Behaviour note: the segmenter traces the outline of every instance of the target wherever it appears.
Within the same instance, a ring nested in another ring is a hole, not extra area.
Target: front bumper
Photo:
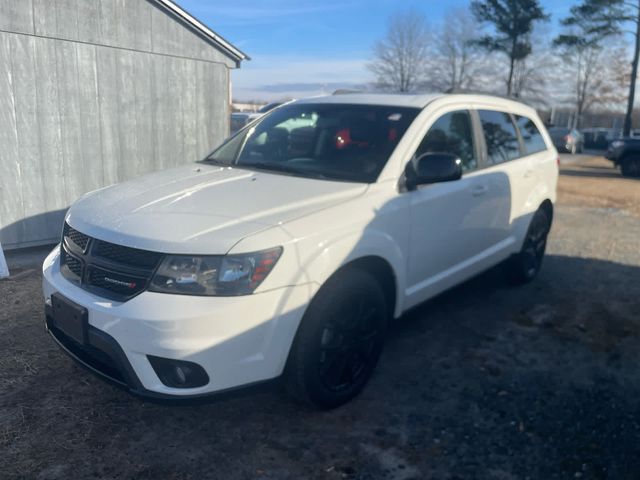
[[[60,271],[58,247],[46,259],[43,266],[43,291],[46,305],[48,331],[63,349],[86,367],[133,393],[156,399],[191,399],[273,379],[282,373],[294,336],[307,304],[315,291],[312,284],[284,288],[247,296],[233,297],[199,297],[145,292],[126,302],[117,302],[99,297],[78,287],[64,278]],[[58,293],[88,310],[88,328],[86,345],[80,345],[52,326],[50,305],[52,293]],[[151,365],[148,356],[193,362],[203,367],[210,379],[206,385],[195,388],[174,388],[164,385]]]

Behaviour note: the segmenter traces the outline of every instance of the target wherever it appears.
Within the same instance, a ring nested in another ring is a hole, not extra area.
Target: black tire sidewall
[[[634,157],[629,157],[623,160],[621,166],[621,173],[626,177],[632,178],[636,178],[640,177],[640,157]]]
[[[531,230],[539,222],[544,221],[546,226],[545,243],[551,226],[551,221],[546,211],[541,208],[536,211],[530,222],[521,251],[516,255],[511,258],[510,266],[510,276],[513,283],[518,284],[522,284],[527,283],[536,278],[541,268],[546,250],[546,245],[541,257],[537,263],[535,271],[531,274],[528,270],[525,255],[525,251]]]
[[[296,335],[287,367],[289,382],[294,382],[298,392],[295,396],[300,397],[315,406],[322,409],[334,408],[345,403],[358,394],[368,382],[382,351],[388,320],[387,307],[382,289],[373,276],[366,272],[355,269],[347,269],[333,277],[324,285],[311,302]],[[372,356],[373,360],[367,367],[359,379],[346,390],[334,391],[325,386],[319,374],[320,346],[320,338],[329,318],[336,313],[342,303],[348,301],[350,296],[363,294],[367,297],[367,302],[374,303],[376,312],[374,316],[379,332],[377,336]]]

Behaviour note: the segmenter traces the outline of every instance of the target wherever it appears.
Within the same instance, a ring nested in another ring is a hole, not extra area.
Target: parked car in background
[[[610,144],[605,156],[609,160],[613,161],[615,165],[620,167],[623,176],[635,178],[640,177],[640,138],[624,138],[615,140]]]
[[[565,152],[573,154],[580,153],[583,151],[584,145],[583,136],[578,130],[560,127],[551,127],[548,131],[554,144],[554,145],[559,152]]]
[[[228,140],[198,164],[183,166],[89,193],[76,202],[66,215],[61,242],[43,263],[46,328],[66,352],[96,372],[138,395],[164,399],[191,399],[283,376],[288,389],[294,396],[319,408],[333,408],[350,400],[365,387],[380,356],[389,323],[413,307],[503,261],[512,280],[517,283],[533,281],[541,267],[553,218],[558,170],[556,149],[534,109],[510,100],[476,95],[399,95],[347,94],[296,101],[273,110]]]
[[[265,114],[278,106],[282,105],[282,102],[274,102],[263,106],[255,112],[235,112],[231,114],[231,127],[230,129],[231,133],[235,133],[246,125],[257,119],[261,117]]]
[[[616,130],[608,128],[587,128],[581,130],[583,138],[583,144],[585,148],[597,150],[606,150],[611,142],[619,136],[618,132]]]

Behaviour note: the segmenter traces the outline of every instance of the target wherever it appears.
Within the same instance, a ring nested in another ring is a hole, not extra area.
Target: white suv
[[[368,381],[382,350],[387,324],[410,308],[507,259],[512,278],[522,283],[534,279],[541,265],[556,198],[557,153],[536,112],[523,104],[499,98],[465,95],[420,96],[348,94],[302,100],[283,105],[236,134],[201,162],[153,174],[85,195],[67,213],[61,244],[45,260],[43,284],[49,332],[68,353],[85,365],[132,392],[157,399],[191,399],[283,376],[291,393],[322,409],[338,406],[355,396]]]

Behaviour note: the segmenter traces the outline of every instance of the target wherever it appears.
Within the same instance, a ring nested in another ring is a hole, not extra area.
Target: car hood
[[[187,254],[222,254],[228,252],[235,243],[252,234],[331,206],[339,204],[365,192],[367,185],[312,179],[203,164],[176,168],[152,174],[87,194],[72,206],[67,215],[68,224],[81,232],[99,239],[136,248],[168,253]]]

